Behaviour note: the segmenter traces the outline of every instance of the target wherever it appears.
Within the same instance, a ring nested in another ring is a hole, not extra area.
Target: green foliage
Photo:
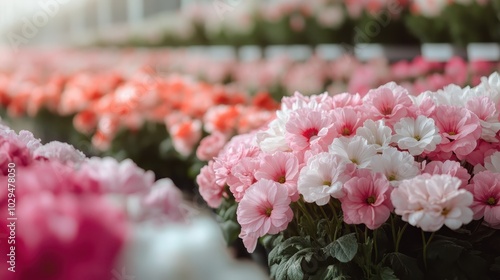
[[[416,259],[408,256],[404,254],[396,252],[393,252],[386,255],[387,263],[393,270],[395,274],[399,279],[406,280],[421,280],[425,279],[423,273],[419,267]]]
[[[232,244],[238,237],[242,227],[238,224],[237,219],[236,213],[237,209],[237,204],[233,198],[224,198],[222,202],[220,207],[218,208],[217,212],[219,219],[219,223],[222,229],[223,234],[225,239],[228,244]]]
[[[358,245],[355,233],[353,233],[341,237],[336,240],[330,244],[324,249],[326,254],[327,253],[341,262],[346,263],[352,260],[356,254],[358,250]]]

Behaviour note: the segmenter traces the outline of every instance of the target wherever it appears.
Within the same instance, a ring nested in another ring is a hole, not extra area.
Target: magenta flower
[[[258,238],[268,234],[276,234],[286,229],[289,223],[293,218],[293,213],[290,207],[291,200],[289,199],[287,188],[271,180],[262,179],[250,187],[243,198],[240,202],[237,209],[237,218],[238,222],[241,226],[240,238],[242,238],[245,246],[249,252],[254,252]]]
[[[390,195],[393,188],[383,174],[377,173],[373,173],[365,169],[356,170],[356,175],[344,184],[344,191],[346,195],[341,200],[341,205],[344,216],[344,221],[348,224],[364,224],[369,228],[373,230],[381,226],[388,219],[393,208],[390,198]]]
[[[480,219],[484,217],[484,221],[491,227],[498,229],[500,229],[500,173],[495,173],[488,171],[484,171],[475,175],[471,184],[466,187],[474,196],[474,200],[471,206],[472,210],[474,213],[474,219]]]

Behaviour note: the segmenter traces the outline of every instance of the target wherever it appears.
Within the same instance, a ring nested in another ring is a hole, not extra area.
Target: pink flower
[[[143,199],[143,205],[145,209],[153,215],[159,215],[164,216],[170,219],[175,221],[179,221],[183,219],[184,215],[181,205],[183,199],[183,195],[180,189],[175,186],[171,179],[165,178],[159,180],[155,182],[150,191]]]
[[[381,174],[377,173],[373,173],[365,169],[361,169],[356,171],[355,175],[344,184],[345,197],[341,198],[341,205],[344,216],[344,221],[348,224],[364,224],[369,228],[373,230],[379,227],[388,219],[393,208],[390,199],[390,195],[393,188],[390,185],[388,180]]]
[[[196,155],[199,159],[203,161],[207,161],[211,160],[218,155],[224,146],[227,141],[227,137],[222,133],[217,131],[209,135],[202,139],[196,151]]]
[[[447,153],[452,152],[456,154],[458,158],[462,158],[469,154],[476,148],[477,142],[481,135],[481,125],[477,116],[465,108],[452,106],[443,105],[437,107],[436,110],[432,116],[439,131],[442,139],[440,144],[438,145],[437,150]]]
[[[465,187],[468,183],[470,178],[470,174],[468,172],[465,168],[461,166],[459,162],[447,160],[443,162],[439,161],[432,161],[426,165],[423,172],[429,174],[433,175],[440,174],[447,174],[457,178],[461,180],[460,188]]]
[[[484,221],[491,227],[498,229],[500,229],[500,173],[493,173],[489,171],[485,171],[477,174],[474,177],[471,184],[466,187],[474,196],[474,200],[471,206],[472,210],[474,213],[474,219],[477,220],[484,217]]]
[[[498,150],[493,144],[485,141],[481,139],[477,140],[477,145],[475,149],[469,154],[465,157],[465,160],[469,163],[474,166],[479,165],[483,165],[485,162],[485,158],[486,158],[494,153]]]
[[[224,187],[217,184],[216,182],[215,173],[213,169],[213,161],[211,161],[200,170],[200,174],[196,177],[196,181],[199,187],[200,194],[210,207],[214,208],[218,208],[221,204],[224,193]]]
[[[95,192],[83,190],[89,188],[75,187],[84,183],[76,178],[74,170],[57,162],[36,162],[28,167],[18,167],[17,172],[23,176],[16,176],[17,198],[16,213],[20,218],[17,224],[16,247],[17,261],[23,263],[22,269],[16,270],[15,279],[49,279],[60,280],[73,279],[77,280],[98,279],[110,279],[110,273],[127,238],[128,233],[125,213],[115,207],[103,196]],[[2,192],[6,195],[0,195],[0,207],[2,220],[6,218],[7,210],[7,192]],[[1,279],[11,279],[3,272],[12,273],[2,267],[0,274]],[[7,227],[1,227],[0,235],[8,236]],[[2,184],[7,185],[7,177],[0,178]]]
[[[120,162],[113,158],[108,157],[102,158],[93,157],[87,161],[82,165],[80,170],[81,176],[89,177],[98,182],[100,189],[105,192],[130,194],[140,192],[148,192],[154,182],[155,176],[152,171],[145,171],[137,166],[134,162],[129,159],[124,160]]]
[[[363,125],[365,120],[365,116],[360,112],[350,108],[337,108],[332,111],[333,121],[332,119],[333,125],[332,129],[337,133],[335,134],[348,137],[356,134],[356,130]]]
[[[32,161],[32,155],[29,149],[21,142],[17,140],[12,138],[8,138],[0,136],[0,170],[3,175],[8,175],[8,164],[13,163],[17,166],[28,166]]]
[[[473,213],[470,207],[473,200],[472,194],[464,189],[460,189],[461,180],[446,174],[442,175],[435,175],[423,174],[412,179],[403,181],[398,188],[394,189],[391,195],[391,199],[397,215],[401,215],[403,220],[414,226],[419,227],[423,230],[433,232],[439,230],[444,224],[451,229],[455,230],[468,223],[472,220]]]
[[[291,202],[286,187],[267,179],[262,179],[253,185],[247,190],[246,194],[240,202],[237,209],[237,218],[238,222],[241,226],[241,231],[240,238],[242,238],[245,246],[249,252],[254,252],[258,238],[268,234],[276,234],[286,229],[289,223],[293,218],[293,213],[290,207]]]
[[[216,178],[216,183],[221,186],[225,185],[228,178],[231,174],[231,169],[239,163],[241,159],[248,157],[254,157],[258,155],[260,151],[258,147],[253,144],[254,138],[254,134],[244,134],[233,137],[226,145],[216,158],[214,158],[214,162],[213,167]]]
[[[260,166],[255,173],[255,177],[257,180],[268,179],[276,182],[286,187],[289,193],[290,198],[294,201],[298,200],[297,183],[299,172],[299,160],[293,153],[277,152],[271,155],[265,155],[260,161]]]
[[[389,83],[376,89],[370,90],[364,98],[367,109],[374,120],[384,119],[386,124],[391,126],[402,118],[403,118],[411,114],[413,103],[409,96],[409,94],[407,90],[393,83]]]
[[[258,180],[255,177],[255,171],[260,167],[260,161],[256,158],[249,157],[245,157],[240,160],[237,164],[233,166],[230,173],[227,178],[227,184],[236,201],[238,202],[242,199],[245,194],[246,190],[253,184]]]
[[[329,129],[332,123],[332,120],[330,116],[324,112],[304,108],[292,112],[289,120],[286,124],[286,139],[290,147],[295,151],[303,151],[308,149],[312,143],[319,142],[325,142],[326,146],[334,137]]]

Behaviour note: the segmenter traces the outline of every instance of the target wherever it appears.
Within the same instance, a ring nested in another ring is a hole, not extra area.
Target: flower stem
[[[404,231],[405,231],[408,224],[407,222],[403,227],[402,229],[398,230],[398,231],[395,247],[395,252],[398,252],[399,250],[399,245],[403,235]]]
[[[421,230],[421,234],[423,243],[423,260],[425,269],[427,270],[427,248],[430,243],[432,240],[435,234],[435,232],[432,233],[427,241],[426,242],[425,234],[423,230]]]

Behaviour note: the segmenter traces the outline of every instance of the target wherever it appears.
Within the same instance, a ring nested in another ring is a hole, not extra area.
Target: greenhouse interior
[[[500,0],[74,0],[0,0],[0,249],[0,280],[301,280],[305,279],[432,280],[500,279]]]

